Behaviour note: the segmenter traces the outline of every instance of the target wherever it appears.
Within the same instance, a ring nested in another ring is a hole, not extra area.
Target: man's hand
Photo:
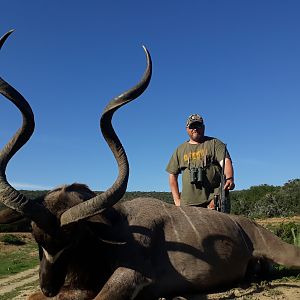
[[[180,198],[174,199],[176,198],[173,199],[174,201],[175,206],[180,206]]]
[[[233,190],[235,188],[234,179],[233,177],[229,177],[231,178],[227,178],[225,179],[224,190]]]

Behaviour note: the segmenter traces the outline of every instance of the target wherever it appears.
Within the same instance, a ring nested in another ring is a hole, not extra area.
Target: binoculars
[[[190,182],[191,184],[202,183],[203,179],[203,169],[201,167],[195,168],[197,167],[194,167],[190,169]]]

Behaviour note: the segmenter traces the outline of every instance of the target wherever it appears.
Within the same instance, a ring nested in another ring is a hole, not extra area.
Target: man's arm
[[[225,158],[225,167],[224,169],[225,181],[226,179],[225,183],[224,188],[226,190],[233,190],[235,186],[234,181],[234,172],[232,162],[230,158]]]
[[[173,198],[174,202],[176,206],[180,206],[180,195],[178,183],[178,174],[169,174],[169,182],[170,188]]]

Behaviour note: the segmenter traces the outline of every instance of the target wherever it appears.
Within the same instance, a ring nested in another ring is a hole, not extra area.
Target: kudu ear
[[[0,211],[0,224],[10,224],[14,222],[21,221],[19,220],[24,219],[24,216],[17,212],[12,209],[8,208],[5,208]]]
[[[91,232],[95,237],[97,239],[106,244],[115,245],[124,245],[128,242],[117,238],[115,233],[112,230],[112,224],[105,221],[105,219],[101,217],[101,215],[100,214],[88,218],[84,220],[84,221],[91,230],[92,228]]]

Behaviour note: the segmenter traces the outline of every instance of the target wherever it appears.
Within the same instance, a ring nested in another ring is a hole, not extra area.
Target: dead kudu
[[[32,220],[33,235],[39,245],[40,259],[40,292],[28,297],[32,299],[45,299],[50,296],[56,299],[107,299],[111,300],[126,299],[153,299],[188,293],[208,291],[235,283],[244,277],[250,263],[260,260],[300,268],[300,249],[282,241],[270,232],[252,221],[240,216],[230,215],[202,208],[184,207],[177,207],[152,198],[140,198],[125,202],[117,203],[126,191],[129,172],[129,167],[125,151],[112,126],[111,121],[115,111],[142,94],[150,82],[152,67],[150,55],[146,49],[147,67],[142,79],[136,86],[110,101],[103,113],[100,122],[102,133],[117,161],[119,174],[111,188],[99,195],[94,194],[88,187],[82,184],[72,184],[55,189],[37,201],[30,200],[16,190],[8,183],[5,173],[7,164],[12,157],[30,138],[34,129],[34,116],[28,103],[17,91],[2,79],[0,79],[0,92],[20,110],[23,116],[23,124],[0,153],[0,199],[9,208]],[[0,39],[1,47],[11,31]]]

